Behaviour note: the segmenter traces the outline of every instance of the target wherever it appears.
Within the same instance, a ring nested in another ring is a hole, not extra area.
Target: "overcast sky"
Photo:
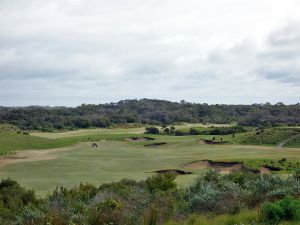
[[[193,102],[206,103],[246,104],[268,102],[275,103],[280,101],[289,104],[300,102],[300,0],[294,0],[160,0],[0,0],[0,105],[6,106],[41,105],[62,105],[73,106],[85,103],[100,103],[137,98],[152,98],[176,101],[184,100]]]

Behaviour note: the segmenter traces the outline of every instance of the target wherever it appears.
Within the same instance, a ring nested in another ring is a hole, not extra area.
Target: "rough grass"
[[[286,147],[299,147],[300,145],[300,136],[296,137],[298,138],[292,140],[288,142],[287,141]]]
[[[245,133],[236,135],[235,139],[231,139],[233,143],[243,144],[260,145],[266,145],[275,146],[289,138],[300,133],[300,129],[292,128],[272,128],[268,129],[265,129],[262,131],[257,132],[255,131]],[[298,147],[299,147],[298,142],[294,142],[294,144],[289,144],[289,146]]]
[[[243,162],[246,167],[254,169],[259,169],[262,167],[269,166],[271,167],[281,169],[277,172],[280,173],[285,173],[283,174],[289,173],[293,173],[299,170],[300,168],[300,161],[293,158],[288,158],[290,159],[285,158],[279,159],[261,159],[257,158],[259,159],[245,160]]]
[[[238,214],[234,215],[227,215],[229,214],[217,216],[201,215],[191,215],[187,220],[183,221],[175,222],[176,221],[171,221],[165,224],[166,225],[255,225],[265,225],[265,223],[260,221],[258,212],[254,210],[245,210],[247,211],[243,211]],[[277,225],[299,225],[299,222],[283,222],[279,224]]]

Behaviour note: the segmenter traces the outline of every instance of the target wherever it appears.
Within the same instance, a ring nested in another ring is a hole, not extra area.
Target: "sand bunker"
[[[146,137],[131,137],[129,138],[125,138],[126,141],[134,142],[138,142],[149,141],[156,140],[154,138]]]
[[[278,167],[271,166],[267,165],[265,165],[259,169],[263,170],[267,171],[267,170],[271,172],[272,171],[276,171],[274,172],[279,171],[283,170],[282,169]]]
[[[261,174],[264,174],[271,173],[271,170],[265,167],[261,167],[259,170]]]
[[[276,171],[280,171],[281,169],[279,168],[266,165],[261,167],[259,170],[246,167],[243,163],[239,162],[223,162],[219,161],[203,160],[198,160],[200,161],[196,161],[189,163],[183,164],[182,167],[184,168],[195,169],[214,169],[222,173],[241,172],[248,172],[265,174],[266,173],[270,173]]]
[[[250,169],[244,166],[244,164],[239,162],[217,162],[209,160],[198,160],[200,161],[196,161],[182,165],[183,168],[196,169],[210,169],[208,168],[214,169],[222,173],[227,173],[243,171],[246,172],[250,172],[259,173],[259,171],[254,169]]]
[[[226,144],[230,142],[226,141],[219,141],[207,140],[201,139],[203,140],[199,140],[198,143],[203,144]]]
[[[166,170],[161,170],[153,171],[160,174],[170,174],[181,175],[185,175],[192,174],[192,172],[187,172],[182,170],[174,169],[164,169]]]
[[[156,143],[154,143],[143,145],[147,147],[152,147],[168,144],[165,142],[160,142]]]

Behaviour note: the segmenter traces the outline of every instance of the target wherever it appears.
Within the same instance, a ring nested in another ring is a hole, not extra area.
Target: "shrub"
[[[266,203],[262,206],[261,213],[261,219],[264,223],[272,225],[274,225],[278,224],[283,221],[300,221],[300,200],[297,200],[290,197],[287,197],[283,199],[274,203]]]
[[[232,182],[221,179],[220,175],[213,172],[208,172],[208,173],[197,179],[195,183],[187,188],[185,196],[187,203],[187,211],[194,213],[235,213],[239,211],[242,207],[245,199],[245,195],[246,195],[239,185]]]
[[[158,192],[161,191],[166,191],[170,189],[176,188],[176,184],[174,181],[176,177],[176,175],[170,174],[159,174],[150,177],[146,179],[145,183],[148,190],[152,193]]]
[[[13,220],[14,219],[16,215],[18,215],[25,206],[31,203],[37,203],[34,192],[31,190],[26,190],[20,186],[17,182],[9,178],[7,179],[3,179],[0,183],[0,211],[1,219],[9,220]]]
[[[145,134],[159,134],[159,129],[156,127],[146,127],[145,130]]]
[[[19,215],[18,216],[16,220],[16,225],[42,225],[46,223],[46,217],[44,213],[33,205],[27,205],[29,206],[25,206],[21,214]]]
[[[88,224],[93,225],[100,225],[117,224],[121,224],[122,220],[121,211],[122,205],[117,201],[113,199],[109,199],[105,201],[98,203],[92,206],[90,212],[89,210]]]

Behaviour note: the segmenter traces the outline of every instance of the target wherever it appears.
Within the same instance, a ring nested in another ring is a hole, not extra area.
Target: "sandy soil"
[[[244,167],[242,163],[234,162],[215,162],[208,160],[201,160],[197,161],[189,163],[182,165],[183,168],[196,169],[203,169],[212,168],[217,170],[221,172],[222,173],[228,173],[236,171],[240,171],[244,169]]]
[[[196,161],[189,163],[183,164],[182,167],[194,170],[201,169],[207,169],[212,168],[210,169],[215,169],[221,173],[228,173],[240,171],[251,171],[251,169],[245,167],[243,163],[237,162],[216,162],[209,160],[198,160],[200,161]],[[261,167],[258,171],[253,170],[252,172],[258,173],[256,172],[258,172],[262,174],[269,173],[272,171],[270,168],[265,167]]]

